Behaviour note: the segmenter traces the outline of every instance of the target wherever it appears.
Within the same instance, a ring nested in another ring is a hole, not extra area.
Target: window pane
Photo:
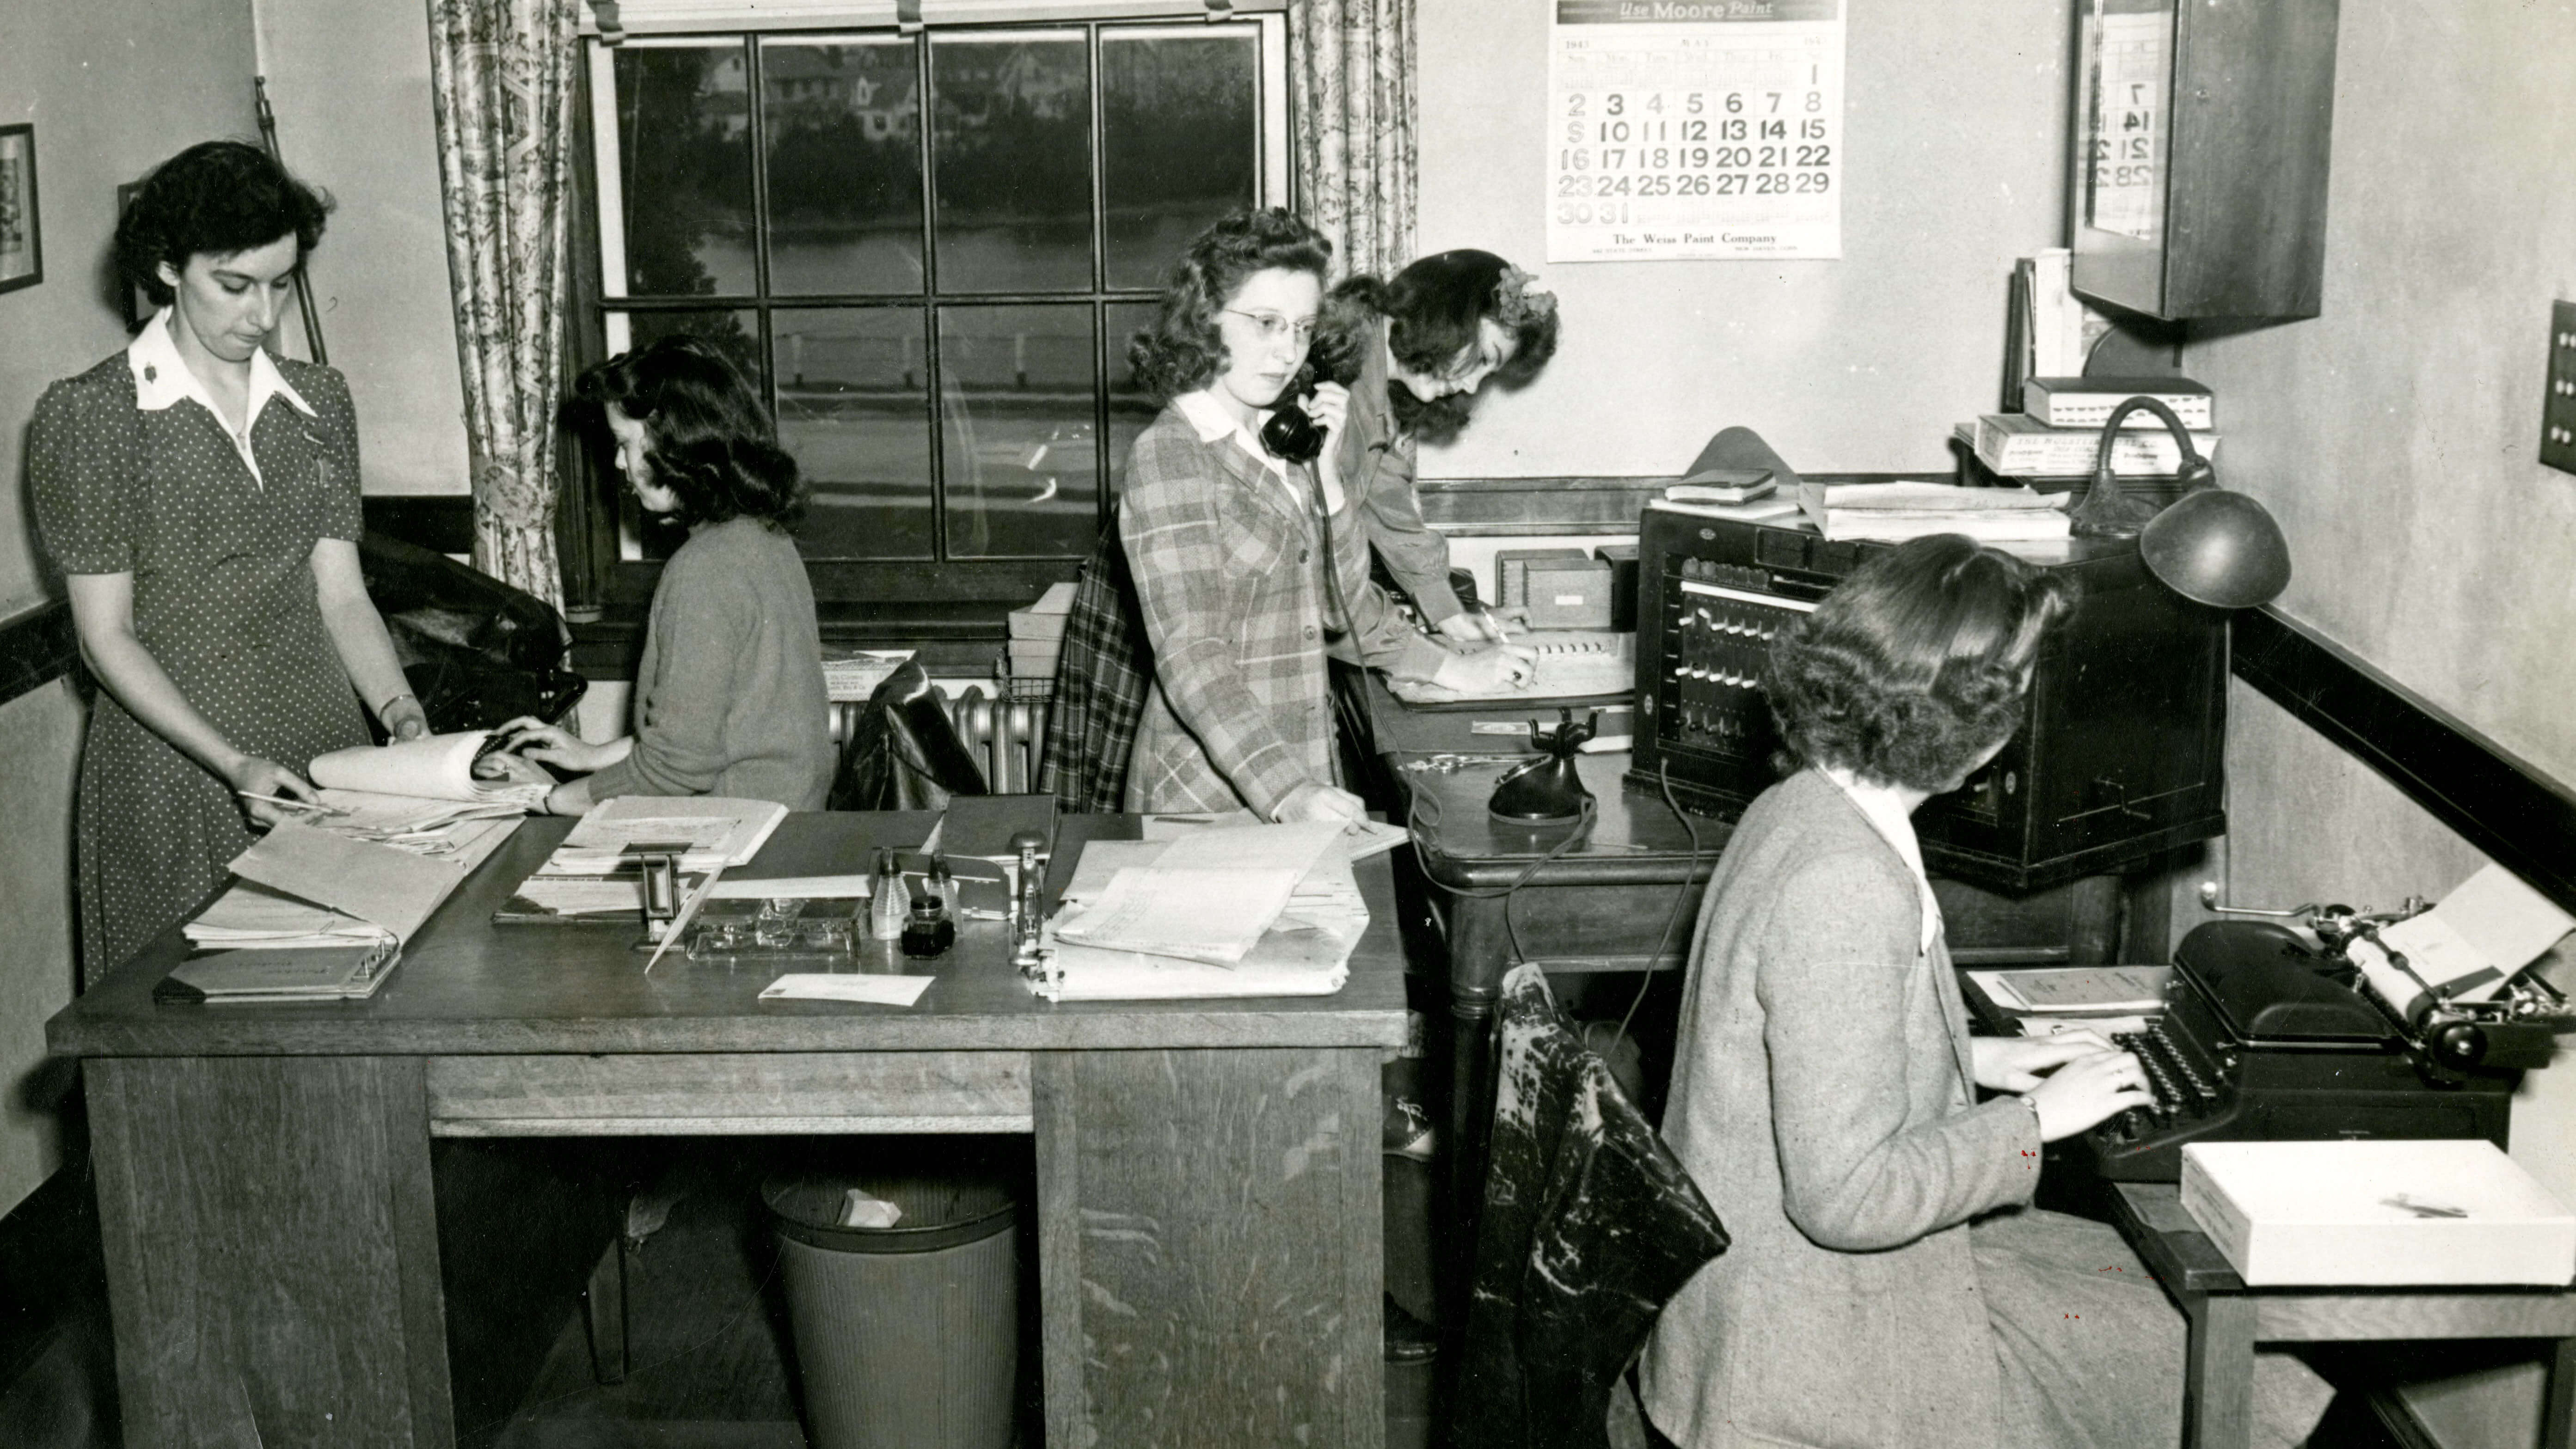
[[[908,40],[824,44],[764,42],[762,53],[772,291],[781,295],[921,291],[921,189],[915,44]]]
[[[735,44],[720,46],[624,46],[616,52],[615,65],[628,292],[635,296],[748,295],[755,289],[745,51]]]
[[[619,353],[642,346],[664,335],[687,334],[704,338],[734,362],[759,395],[766,397],[766,383],[758,348],[758,318],[754,311],[615,312],[608,317],[609,344]],[[626,556],[665,559],[687,538],[685,530],[641,509],[631,492],[620,489],[621,535],[634,546]],[[593,441],[606,451],[599,453],[600,465],[614,478],[613,447],[603,426]]]
[[[1255,34],[1122,38],[1105,30],[1102,43],[1102,94],[1107,286],[1157,287],[1190,239],[1209,223],[1256,200],[1259,143],[1256,113],[1258,50]]]
[[[928,558],[932,556],[931,469],[923,313],[916,307],[776,310],[772,315],[781,441],[798,459],[812,492],[799,540],[804,553],[813,558]]]
[[[945,307],[941,309],[942,417],[949,556],[1079,556],[1088,554],[1097,530],[1098,454],[1094,433],[1095,361],[1090,307],[1086,304]]]
[[[1159,412],[1160,403],[1138,383],[1128,360],[1128,346],[1135,333],[1151,325],[1160,308],[1158,303],[1112,303],[1105,309],[1109,342],[1109,447],[1107,461],[1112,497],[1122,495],[1133,443]]]
[[[1092,280],[1088,67],[1083,39],[995,40],[935,36],[932,46],[939,283],[942,291],[1023,291],[1088,289]]]

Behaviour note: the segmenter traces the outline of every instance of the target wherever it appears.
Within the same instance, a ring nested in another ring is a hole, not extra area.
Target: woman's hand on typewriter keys
[[[2046,1072],[2080,1057],[2119,1050],[2114,1043],[2090,1028],[2076,1028],[2045,1036],[1979,1036],[1971,1038],[1971,1057],[1975,1083],[1988,1089],[2014,1093],[2028,1092],[2040,1085]]]
[[[2026,1096],[2038,1118],[2041,1141],[2056,1141],[2082,1132],[2126,1110],[2153,1106],[2155,1099],[2146,1084],[2146,1072],[2136,1057],[2124,1051],[2095,1051],[2077,1057],[2060,1066]]]

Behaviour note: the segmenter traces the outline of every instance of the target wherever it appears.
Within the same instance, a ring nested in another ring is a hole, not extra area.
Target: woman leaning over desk
[[[1466,612],[1451,589],[1447,540],[1424,524],[1414,486],[1418,441],[1447,441],[1464,426],[1478,390],[1490,379],[1515,387],[1535,376],[1555,352],[1558,325],[1555,298],[1494,253],[1462,248],[1419,258],[1388,280],[1356,274],[1331,289],[1316,347],[1318,372],[1349,384],[1348,423],[1337,435],[1337,466],[1360,501],[1368,539],[1429,626],[1457,642],[1498,641],[1502,634],[1489,614]]]
[[[1684,1447],[1913,1445],[1915,1449],[2173,1449],[2180,1437],[2185,1325],[2150,1275],[2108,1225],[2030,1208],[2043,1145],[2150,1101],[2137,1060],[2088,1031],[2049,1039],[1970,1037],[1910,813],[1990,760],[2012,734],[2042,639],[2069,604],[2061,581],[2008,555],[1954,534],[1914,541],[1868,560],[1774,648],[1765,684],[1784,740],[1801,768],[1755,800],[1730,838],[1703,900],[1663,1132],[1735,1240],[1666,1306],[1642,1363],[1646,1409],[1655,1425]],[[2331,1392],[2296,1359],[2264,1354],[2256,1368],[2257,1444],[2302,1440]]]
[[[121,274],[161,306],[125,350],[46,390],[30,426],[27,455],[36,523],[46,550],[64,575],[83,660],[100,686],[83,751],[76,827],[85,978],[93,981],[203,902],[227,878],[226,864],[282,813],[272,800],[313,798],[300,770],[317,754],[369,742],[362,704],[399,739],[427,732],[360,570],[359,454],[354,408],[342,375],[327,367],[273,358],[261,346],[286,310],[304,258],[321,237],[328,202],[251,145],[216,140],[183,150],[150,174],[119,222],[114,249]]]
[[[1329,435],[1317,468],[1290,465],[1259,440],[1261,425],[1302,374],[1321,300],[1330,243],[1282,210],[1239,212],[1209,227],[1176,264],[1155,325],[1137,336],[1129,354],[1139,380],[1170,401],[1135,443],[1118,524],[1154,657],[1154,681],[1133,747],[1127,790],[1129,810],[1181,812],[1251,809],[1267,820],[1359,818],[1360,800],[1334,783],[1335,738],[1324,663],[1328,633],[1346,640],[1364,663],[1474,691],[1528,680],[1529,654],[1508,647],[1461,655],[1411,628],[1368,577],[1366,541]],[[1348,393],[1325,383],[1308,407],[1334,436],[1346,425]]]

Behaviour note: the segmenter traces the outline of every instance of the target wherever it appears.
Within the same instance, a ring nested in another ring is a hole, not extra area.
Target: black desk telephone
[[[2510,1098],[2524,1070],[2548,1064],[2557,1033],[2576,1028],[2565,999],[2549,983],[2527,974],[2493,1001],[2472,1005],[2420,999],[2404,1011],[2390,1004],[2362,978],[2344,949],[2397,915],[2375,915],[2332,906],[2302,908],[2304,930],[2272,921],[2220,921],[2196,927],[2178,946],[2163,1009],[2143,1032],[2119,1039],[2144,1064],[2156,1104],[2124,1113],[2083,1134],[2082,1149],[2102,1178],[2173,1182],[2180,1175],[2180,1148],[2189,1141],[2373,1138],[2481,1138],[2506,1146]]]

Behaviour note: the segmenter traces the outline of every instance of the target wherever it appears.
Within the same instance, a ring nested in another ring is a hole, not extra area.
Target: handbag
[[[878,684],[851,727],[825,807],[831,810],[939,810],[956,795],[980,796],[990,792],[982,771],[957,734],[943,702],[919,662],[909,659]]]

